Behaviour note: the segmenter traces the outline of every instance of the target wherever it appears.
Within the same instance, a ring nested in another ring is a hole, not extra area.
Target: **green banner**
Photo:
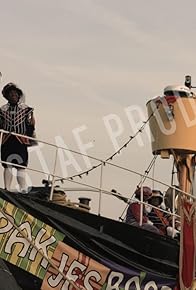
[[[46,258],[43,257],[42,253],[49,259],[51,259],[58,243],[58,242],[63,240],[64,236],[63,234],[30,215],[24,211],[20,209],[0,198],[0,257],[5,260],[25,270],[42,279],[43,279],[46,273],[49,264]]]

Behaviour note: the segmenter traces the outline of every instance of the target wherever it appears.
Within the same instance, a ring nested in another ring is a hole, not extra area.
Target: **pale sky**
[[[37,126],[37,138],[55,143],[57,135],[70,149],[79,150],[78,144],[72,130],[85,126],[80,134],[82,142],[94,144],[92,148],[87,149],[87,154],[105,159],[116,151],[106,128],[103,118],[112,114],[120,121],[121,131],[116,139],[120,147],[126,142],[133,133],[133,127],[129,122],[125,111],[126,107],[135,106],[141,109],[145,121],[147,117],[145,104],[148,100],[157,95],[162,95],[164,87],[170,84],[183,84],[186,73],[192,75],[192,81],[196,83],[196,60],[195,56],[196,44],[195,34],[196,24],[195,17],[196,5],[195,1],[168,1],[94,0],[42,0],[38,1],[28,0],[0,0],[0,35],[1,39],[0,50],[0,70],[3,75],[1,83],[1,88],[8,82],[14,82],[25,91],[26,103],[34,107]],[[143,173],[152,158],[150,143],[148,138],[142,134],[143,146],[139,146],[135,140],[117,156],[113,159],[114,163],[139,171]],[[103,186],[109,190],[115,188],[129,197],[139,180],[133,176],[112,171],[106,165]],[[118,219],[125,205],[113,199],[104,198],[104,203],[101,213]],[[159,160],[156,165],[157,171],[155,177],[169,181],[171,179],[166,162]],[[86,177],[79,181],[99,185],[100,170],[95,170]],[[43,152],[48,167],[52,167],[52,153],[48,154],[48,149],[44,145]],[[30,152],[30,165],[40,167],[36,153]],[[80,159],[80,166],[83,171],[87,170],[85,161]],[[32,176],[34,182],[39,186],[41,178]],[[70,174],[75,174],[74,168],[70,166]],[[6,102],[1,97],[0,106]],[[98,211],[96,206],[92,205],[94,212]],[[75,198],[73,192],[70,198]],[[70,183],[63,186],[71,186]]]

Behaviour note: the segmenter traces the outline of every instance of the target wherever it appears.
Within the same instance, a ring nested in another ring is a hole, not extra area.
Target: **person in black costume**
[[[28,152],[27,147],[31,146],[31,142],[27,137],[19,136],[15,136],[10,133],[16,133],[23,135],[30,136],[30,137],[34,136],[35,124],[35,120],[33,114],[33,109],[25,104],[23,100],[24,96],[23,91],[19,88],[13,83],[9,83],[2,89],[2,95],[8,102],[0,108],[0,129],[2,129],[9,132],[9,133],[3,133],[2,137],[1,152],[1,157],[2,165],[4,168],[4,184],[6,190],[10,190],[13,174],[12,168],[14,167],[17,169],[17,173],[16,178],[21,192],[25,192],[26,190],[25,169],[17,166],[18,165],[22,166],[27,167],[28,163]],[[5,162],[13,163],[12,165],[4,163]]]

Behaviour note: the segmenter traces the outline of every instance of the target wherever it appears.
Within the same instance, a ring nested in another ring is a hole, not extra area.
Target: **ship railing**
[[[175,202],[175,195],[176,187],[170,185],[157,179],[147,176],[136,171],[102,159],[82,153],[78,151],[69,149],[62,146],[59,146],[53,143],[48,142],[35,138],[3,130],[0,130],[0,143],[2,143],[3,134],[9,134],[21,137],[25,137],[33,141],[39,145],[42,144],[47,145],[53,148],[55,152],[55,155],[53,164],[52,173],[44,170],[40,170],[29,166],[27,168],[18,164],[17,163],[17,167],[29,170],[29,171],[39,173],[48,177],[48,180],[50,184],[50,195],[49,200],[52,201],[53,197],[54,190],[56,187],[56,181],[67,181],[75,185],[80,186],[80,190],[82,190],[81,186],[82,187],[86,187],[85,191],[95,192],[99,194],[98,203],[98,215],[101,215],[102,197],[103,194],[107,195],[114,196],[126,202],[127,206],[136,199],[133,196],[129,197],[125,194],[118,192],[113,192],[109,190],[104,189],[103,182],[104,166],[107,165],[111,167],[122,171],[128,173],[133,174],[142,180],[140,184],[141,188],[141,194],[140,201],[136,200],[141,204],[140,209],[140,225],[142,225],[143,215],[143,210],[146,205],[150,205],[148,203],[144,202],[143,195],[143,187],[144,179],[158,184],[172,189],[172,208],[170,211],[151,205],[152,208],[156,208],[163,212],[172,216],[172,222],[173,234],[175,229],[176,219],[180,224],[180,216],[176,213]],[[64,150],[77,155],[91,159],[99,163],[100,165],[99,186],[90,185],[90,184],[75,180],[71,177],[57,174],[57,160],[59,157],[59,150]],[[196,201],[196,197],[183,191],[178,188],[178,192],[182,195],[185,196],[191,200]],[[16,165],[15,163],[0,160],[0,162],[11,166]],[[61,188],[58,186],[59,190]],[[67,190],[66,188],[63,189]]]

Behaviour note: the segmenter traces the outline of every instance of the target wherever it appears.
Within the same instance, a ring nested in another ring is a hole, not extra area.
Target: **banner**
[[[175,282],[171,280],[162,278],[152,274],[134,269],[128,269],[106,259],[101,263],[99,263],[71,247],[61,242],[59,242],[52,258],[53,262],[57,267],[69,279],[65,280],[62,275],[52,267],[49,267],[44,279],[41,290],[72,290],[74,289],[68,280],[74,281],[75,284],[78,288],[92,290],[98,290],[100,289],[109,290],[116,289],[114,290],[133,289],[138,290],[142,289],[149,290],[170,290],[174,289]]]
[[[51,258],[57,245],[58,241],[63,241],[64,235],[56,230],[30,215],[22,210],[7,202],[0,198],[0,257],[5,260],[25,270],[42,279],[44,278],[47,268],[49,264],[47,260],[39,252],[39,251],[43,253],[47,258]],[[35,248],[31,243],[35,244]]]
[[[105,256],[101,255],[97,252],[98,261],[77,250],[64,242],[65,235],[48,225],[10,203],[0,198],[0,258],[1,258],[30,273],[42,280],[41,290],[72,290],[77,288],[89,290],[113,290],[129,290],[134,289],[138,290],[142,289],[147,290],[169,290],[174,289],[175,283],[175,279],[165,278],[159,275],[132,267],[127,267],[122,264],[120,265],[113,261],[107,251]],[[96,251],[93,246],[91,252]]]

